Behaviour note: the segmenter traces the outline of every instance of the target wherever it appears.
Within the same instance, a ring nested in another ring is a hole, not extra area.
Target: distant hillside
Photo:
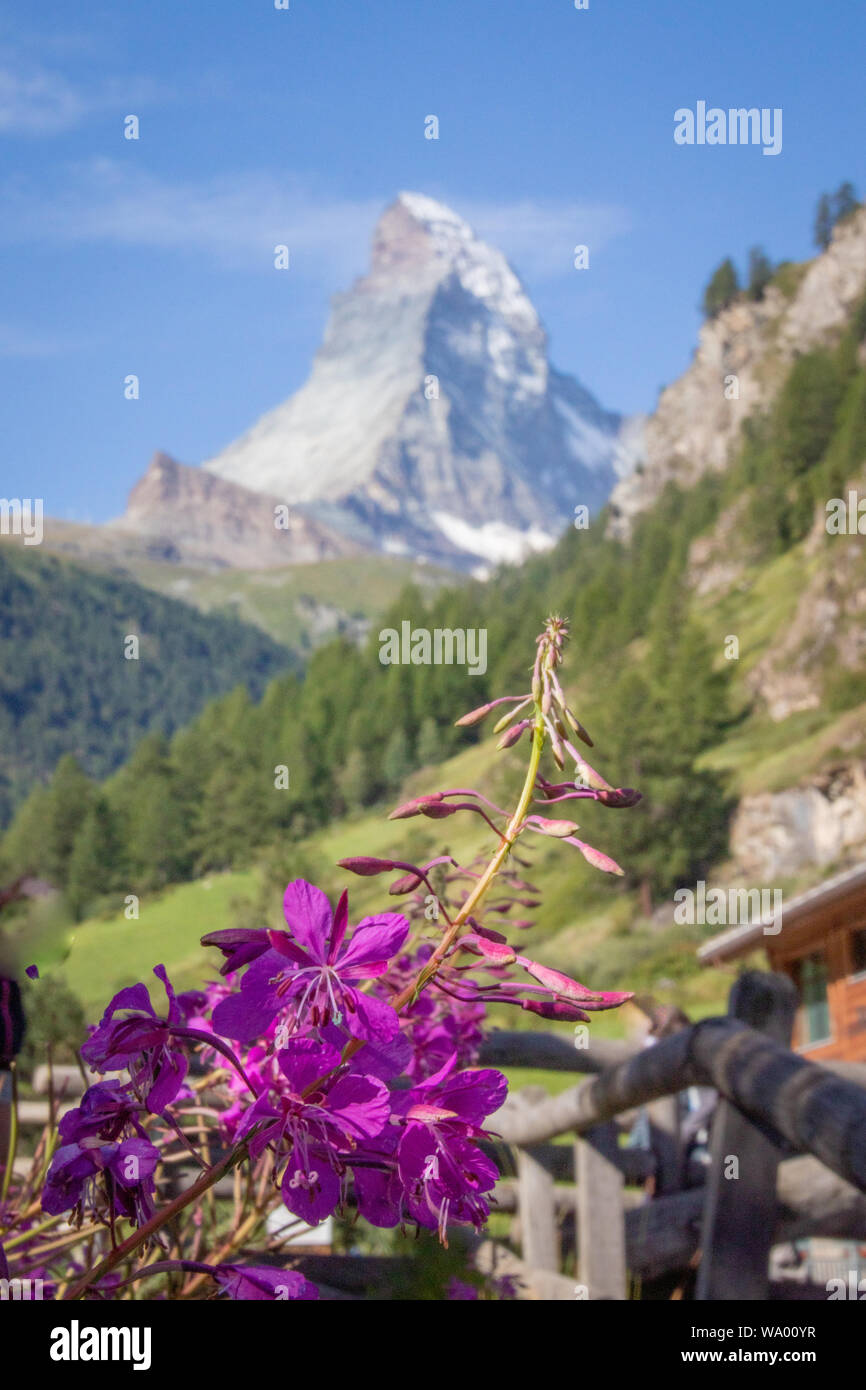
[[[445,584],[460,582],[454,572],[399,556],[361,553],[312,561],[310,551],[305,562],[272,564],[273,553],[269,553],[268,564],[249,568],[205,558],[183,559],[183,549],[164,539],[110,525],[97,526],[45,517],[41,553],[54,554],[88,570],[131,581],[204,612],[228,614],[255,626],[304,659],[313,649],[337,635],[361,637],[367,626],[410,582],[431,593]],[[21,546],[21,541],[13,536],[0,538],[8,546]]]
[[[150,729],[173,730],[189,722],[209,699],[242,683],[257,697],[271,678],[294,663],[287,650],[256,629],[230,617],[200,615],[185,604],[157,595],[129,581],[96,574],[34,550],[8,544],[0,545],[0,824],[5,821],[30,784],[47,777],[63,753],[73,753],[90,775],[103,778],[127,758],[138,740]],[[138,637],[139,659],[126,659],[127,637]]]

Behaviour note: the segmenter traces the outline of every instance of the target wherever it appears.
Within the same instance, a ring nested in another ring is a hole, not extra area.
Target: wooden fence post
[[[518,1204],[523,1262],[532,1268],[551,1271],[559,1270],[558,1235],[553,1177],[533,1155],[531,1150],[517,1149]]]
[[[577,1192],[577,1234],[580,1281],[586,1288],[589,1299],[624,1301],[627,1296],[623,1175],[613,1158],[618,1144],[616,1124],[609,1123],[593,1129],[578,1138],[575,1148]]]
[[[769,1290],[768,1260],[777,1219],[776,1196],[778,1166],[781,1156],[779,1148],[734,1106],[720,1098],[713,1120],[701,1236],[701,1256],[695,1296],[699,1300],[766,1300]],[[797,1001],[796,989],[784,975],[752,971],[741,976],[732,988],[728,1014],[771,1036],[776,1042],[789,1047]]]
[[[532,1269],[555,1271],[559,1270],[559,1239],[553,1175],[543,1165],[540,1154],[536,1157],[531,1148],[517,1146],[516,1157],[518,1199],[517,1204],[520,1243],[524,1263]],[[546,1088],[538,1085],[529,1085],[512,1096],[510,1102],[511,1109],[519,1114],[525,1114],[548,1099]]]

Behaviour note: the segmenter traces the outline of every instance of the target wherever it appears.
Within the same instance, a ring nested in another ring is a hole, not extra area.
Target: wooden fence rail
[[[863,1236],[866,1216],[866,1066],[821,1067],[792,1052],[788,1045],[796,1002],[791,983],[781,976],[749,971],[732,989],[728,1017],[706,1019],[644,1049],[600,1040],[585,1048],[571,1048],[565,1039],[515,1033],[496,1033],[484,1043],[482,1062],[591,1073],[588,1079],[556,1096],[543,1096],[537,1087],[512,1096],[490,1122],[502,1141],[516,1149],[517,1184],[507,1187],[504,1206],[515,1207],[523,1251],[522,1271],[539,1289],[537,1275],[558,1272],[557,1238],[565,1203],[553,1181],[571,1162],[579,1263],[578,1297],[626,1299],[628,1273],[650,1278],[700,1262],[695,1298],[710,1300],[767,1298],[769,1289],[769,1257],[772,1244],[810,1234]],[[704,1183],[683,1157],[676,1096],[691,1086],[718,1092]],[[653,1151],[620,1148],[617,1122],[645,1106],[650,1117]],[[623,1185],[648,1172],[652,1172],[654,1199],[636,1207]],[[550,1162],[551,1140],[566,1133],[577,1136],[572,1158]],[[546,1297],[565,1297],[564,1285],[545,1279]]]

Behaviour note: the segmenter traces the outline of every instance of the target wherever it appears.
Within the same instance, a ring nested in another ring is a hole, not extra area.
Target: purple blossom
[[[336,1080],[322,1079],[340,1065],[340,1054],[333,1046],[299,1037],[278,1053],[278,1063],[287,1084],[283,1090],[260,1096],[250,1108],[237,1133],[249,1135],[250,1154],[256,1159],[269,1144],[275,1147],[278,1167],[283,1160],[282,1196],[288,1211],[314,1226],[334,1212],[341,1199],[341,1180],[348,1156],[360,1140],[372,1139],[382,1131],[390,1116],[390,1097],[384,1084],[374,1076],[349,1073]]]
[[[226,958],[219,972],[223,975],[227,975],[258,958],[270,949],[267,929],[232,928],[209,933],[201,938],[201,945],[216,945]]]
[[[49,1214],[56,1215],[84,1204],[98,1213],[100,1189],[115,1216],[127,1217],[139,1225],[152,1211],[153,1174],[160,1158],[159,1150],[144,1137],[135,1136],[116,1143],[104,1143],[95,1137],[86,1137],[64,1145],[55,1152],[43,1188],[42,1209]]]
[[[98,1137],[104,1140],[115,1141],[125,1132],[139,1112],[139,1104],[119,1081],[99,1082],[88,1088],[77,1107],[71,1109],[59,1120],[58,1131],[60,1139],[67,1144],[74,1144],[84,1139]]]
[[[507,1089],[506,1077],[491,1068],[456,1072],[456,1055],[437,1072],[409,1092],[405,1126],[398,1145],[398,1167],[411,1217],[420,1225],[438,1230],[443,1240],[449,1220],[482,1227],[490,1213],[486,1197],[500,1175],[496,1167],[480,1149],[477,1140],[485,1135],[481,1122],[503,1104]]]
[[[354,1038],[386,1043],[396,1036],[400,1021],[389,1004],[356,988],[354,982],[378,977],[387,970],[389,959],[401,948],[410,927],[404,915],[385,913],[363,919],[346,940],[348,920],[347,894],[342,895],[333,913],[325,893],[301,879],[289,884],[284,895],[284,913],[290,932],[269,931],[270,949],[251,963],[243,979],[240,992],[221,1002],[214,1011],[213,1025],[216,1032],[242,1042],[258,1037],[279,1014],[290,1032],[339,1024]]]
[[[171,1046],[175,1030],[183,1027],[184,1017],[164,967],[159,964],[153,972],[164,984],[168,1001],[167,1017],[163,1020],[155,1012],[146,986],[140,983],[124,989],[114,996],[97,1027],[81,1049],[82,1057],[94,1071],[109,1072],[129,1069],[132,1087],[140,1094],[150,1113],[161,1113],[177,1096],[184,1082],[188,1064],[183,1052]]]
[[[446,1291],[446,1298],[450,1301],[474,1301],[479,1299],[479,1292],[478,1288],[453,1276],[449,1281]]]

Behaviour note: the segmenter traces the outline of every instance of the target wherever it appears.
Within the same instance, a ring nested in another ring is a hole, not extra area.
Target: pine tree
[[[752,300],[758,301],[763,298],[765,289],[772,279],[773,271],[772,263],[760,246],[751,247],[749,254],[747,293]]]
[[[71,755],[65,755],[58,764],[51,784],[43,832],[41,837],[42,851],[40,870],[50,880],[59,886],[65,886],[70,858],[75,838],[91,803],[94,786],[82,771],[76,759]]]
[[[703,301],[703,310],[705,317],[711,319],[733,302],[739,292],[739,281],[736,268],[731,258],[726,258],[714,272],[704,292]]]
[[[440,761],[442,755],[443,741],[436,723],[430,716],[422,722],[418,737],[416,749],[416,759],[419,766],[427,766]]]
[[[345,763],[336,774],[337,787],[344,804],[353,811],[364,804],[370,790],[371,780],[364,752],[356,747],[351,749]]]
[[[833,202],[834,223],[837,224],[848,218],[859,206],[854,185],[849,181],[844,181],[834,195]]]
[[[96,796],[74,840],[67,873],[66,898],[75,920],[81,920],[87,907],[98,897],[115,887],[122,872],[120,846],[115,820],[106,797],[100,794]]]
[[[48,877],[45,850],[45,836],[52,802],[50,788],[37,784],[18,809],[3,839],[0,860],[2,867],[2,879],[11,878],[28,872],[41,877]]]
[[[389,789],[399,787],[411,769],[410,746],[407,736],[402,727],[397,727],[391,735],[386,744],[382,760],[382,773],[386,784]]]
[[[654,898],[698,877],[725,849],[730,806],[720,776],[694,766],[701,752],[718,741],[727,718],[726,673],[714,671],[711,653],[702,629],[684,615],[684,605],[678,604],[664,618],[655,612],[646,670],[627,669],[616,682],[598,723],[597,740],[605,762],[618,784],[636,786],[644,796],[636,807],[595,817],[599,842],[616,858],[625,871],[627,882],[640,888],[643,910],[649,914]]]
[[[271,797],[290,795],[290,792],[276,790],[265,772],[250,764],[240,773],[220,762],[214,769],[208,781],[191,838],[198,870],[230,868],[250,860],[254,847],[267,837],[262,827],[267,823]]]
[[[814,224],[814,243],[821,250],[826,250],[830,244],[834,222],[833,213],[828,195],[822,193],[816,208]]]
[[[117,815],[127,852],[131,892],[159,886],[183,876],[193,867],[189,820],[179,784],[180,778],[171,760],[166,739],[161,734],[151,734],[140,742],[131,759],[106,788],[110,804]]]

